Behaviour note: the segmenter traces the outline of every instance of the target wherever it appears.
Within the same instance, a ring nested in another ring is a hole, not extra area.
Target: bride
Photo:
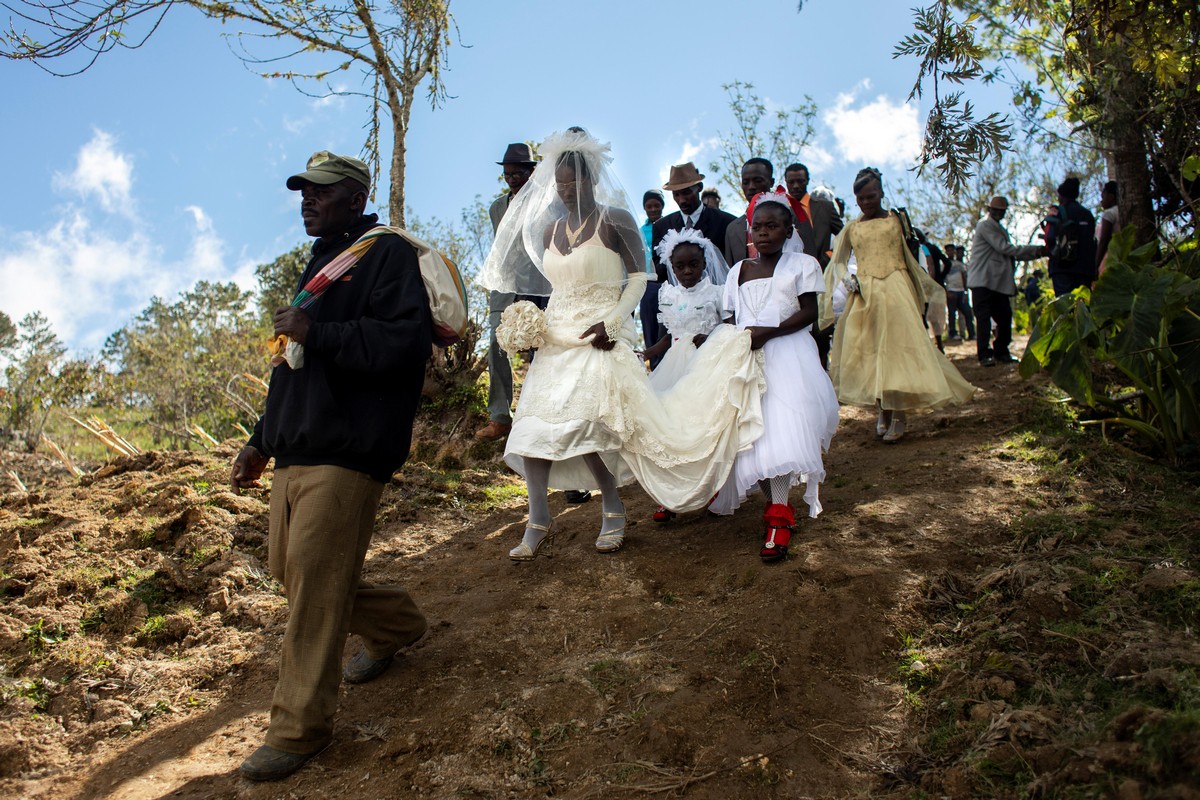
[[[751,353],[749,333],[720,325],[697,355],[692,368],[667,395],[655,397],[635,348],[636,333],[632,317],[648,281],[643,238],[623,192],[611,174],[609,148],[578,127],[550,136],[539,148],[542,160],[504,218],[478,281],[488,290],[531,294],[518,266],[526,253],[553,287],[543,320],[532,304],[518,304],[506,312],[498,339],[513,342],[513,329],[528,323],[530,314],[544,327],[523,385],[505,451],[505,462],[527,480],[530,514],[522,542],[508,553],[515,562],[533,560],[555,537],[547,497],[550,488],[599,489],[602,499],[602,523],[595,549],[607,553],[621,548],[625,535],[625,510],[617,488],[636,479],[657,502],[676,511],[701,509],[725,480],[737,453],[761,435],[762,371]]]

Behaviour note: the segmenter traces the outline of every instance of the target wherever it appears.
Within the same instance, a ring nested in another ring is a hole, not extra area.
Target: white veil
[[[705,275],[714,285],[723,286],[729,273],[729,268],[723,256],[716,248],[714,244],[696,229],[690,229],[671,230],[666,233],[656,249],[660,261],[667,266],[667,276],[671,285],[680,285],[671,266],[671,254],[678,245],[686,243],[699,246],[705,258]]]
[[[638,273],[645,271],[645,247],[641,232],[630,210],[632,206],[610,167],[610,146],[597,140],[580,127],[550,135],[538,148],[540,160],[530,179],[515,196],[497,230],[494,242],[478,278],[478,283],[489,290],[527,295],[548,295],[549,287],[542,272],[548,234],[553,231],[557,247],[564,243],[570,249],[585,244],[597,236],[604,236],[604,244],[618,251],[627,265],[632,264]],[[576,192],[583,197],[573,200],[580,209],[591,208],[587,213],[570,212],[562,197],[575,198]],[[556,181],[556,172],[561,171],[575,180]],[[531,262],[537,271],[531,275],[526,265]],[[571,228],[572,219],[580,225],[574,232]]]

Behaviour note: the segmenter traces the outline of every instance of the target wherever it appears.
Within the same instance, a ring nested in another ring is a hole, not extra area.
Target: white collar
[[[676,286],[677,289],[686,294],[692,294],[697,293],[709,286],[713,285],[711,281],[707,275],[702,275],[700,280],[692,287],[683,287],[681,284]]]
[[[693,227],[697,225],[699,219],[705,207],[702,203],[691,216],[681,211],[680,211],[682,219],[685,225],[690,219]]]

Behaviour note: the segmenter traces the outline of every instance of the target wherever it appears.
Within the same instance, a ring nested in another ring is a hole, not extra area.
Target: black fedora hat
[[[495,162],[499,165],[511,164],[532,165],[536,163],[528,143],[513,143],[508,145],[503,156],[501,161]]]

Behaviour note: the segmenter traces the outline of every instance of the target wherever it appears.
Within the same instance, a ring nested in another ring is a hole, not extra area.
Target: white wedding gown
[[[636,479],[657,502],[678,512],[703,508],[725,481],[739,452],[751,446],[764,432],[761,399],[765,384],[759,360],[751,350],[749,333],[725,324],[717,327],[697,353],[688,370],[668,392],[655,396],[641,360],[632,349],[637,335],[632,318],[627,318],[612,351],[602,351],[577,337],[616,308],[626,270],[619,255],[595,236],[565,255],[550,247],[545,254],[543,270],[553,287],[546,313],[549,342],[537,351],[524,381],[504,456],[509,466],[523,475],[525,456],[553,461],[549,487],[557,489],[592,489],[599,488],[581,456],[598,452],[621,486]]]

